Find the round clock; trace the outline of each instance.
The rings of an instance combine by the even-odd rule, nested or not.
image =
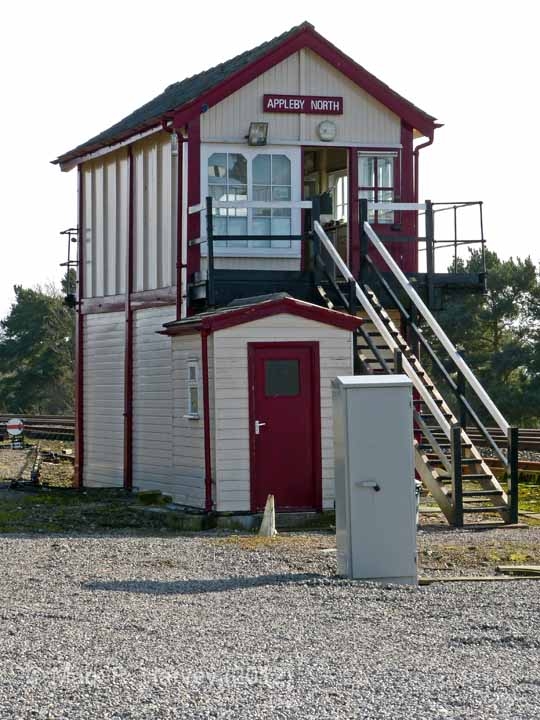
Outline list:
[[[320,140],[325,141],[332,141],[335,139],[337,130],[334,122],[328,120],[320,122],[317,129]]]

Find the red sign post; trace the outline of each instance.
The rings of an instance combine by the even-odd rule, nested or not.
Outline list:
[[[263,97],[263,112],[284,113],[334,115],[339,115],[343,114],[343,97],[315,96],[292,95],[278,94],[265,94]]]

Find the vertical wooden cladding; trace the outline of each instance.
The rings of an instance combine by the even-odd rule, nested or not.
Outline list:
[[[84,297],[88,298],[119,295],[125,292],[126,283],[124,259],[127,245],[128,223],[128,184],[129,180],[127,151],[121,150],[104,158],[84,164],[82,168],[82,191],[81,196],[83,225],[82,234],[84,265],[83,271],[84,289]]]
[[[400,142],[400,118],[345,76],[336,68],[308,49],[301,51],[303,55],[301,83],[302,87],[301,92],[305,95],[344,96],[344,112],[342,116],[330,116],[337,127],[336,141],[372,144],[396,144]],[[306,139],[316,137],[318,125],[324,117],[319,115],[305,115],[303,127]]]
[[[126,292],[126,267],[125,258],[127,245],[129,202],[129,166],[127,149],[123,149],[82,165],[82,201],[84,256],[84,285],[86,298],[120,295]],[[172,227],[173,188],[172,183],[172,162],[177,160],[171,154],[169,134],[163,133],[132,145],[134,181],[134,267],[133,292],[176,285],[176,228]]]
[[[134,292],[170,286],[176,283],[176,228],[172,228],[172,210],[173,198],[172,175],[172,162],[178,160],[171,156],[170,137],[167,133],[135,144],[132,149],[134,164]]]
[[[244,143],[250,121],[269,121],[269,138],[272,143],[292,141],[301,141],[306,143],[319,142],[317,127],[326,115],[303,115],[288,113],[263,113],[262,97],[265,93],[340,96],[344,98],[344,113],[340,116],[333,115],[330,119],[337,125],[337,142],[344,143],[385,145],[400,143],[400,118],[311,50],[303,49],[274,66],[219,103],[201,116],[201,137],[203,141],[226,138],[230,141]]]
[[[201,138],[204,140],[211,137],[230,138],[235,141],[244,143],[250,121],[270,120],[272,129],[272,138],[299,140],[299,115],[263,113],[262,98],[265,93],[277,92],[296,95],[299,91],[299,55],[295,53],[259,76],[201,116]]]

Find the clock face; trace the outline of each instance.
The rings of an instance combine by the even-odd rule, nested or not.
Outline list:
[[[336,126],[334,122],[326,120],[328,121],[322,121],[318,126],[318,133],[320,140],[325,141],[331,141],[335,139],[336,135]]]

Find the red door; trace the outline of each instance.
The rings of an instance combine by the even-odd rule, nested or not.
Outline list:
[[[312,342],[248,343],[249,370],[250,416],[251,503],[253,512],[264,508],[268,494],[274,494],[277,510],[321,509],[320,401],[318,343]]]

